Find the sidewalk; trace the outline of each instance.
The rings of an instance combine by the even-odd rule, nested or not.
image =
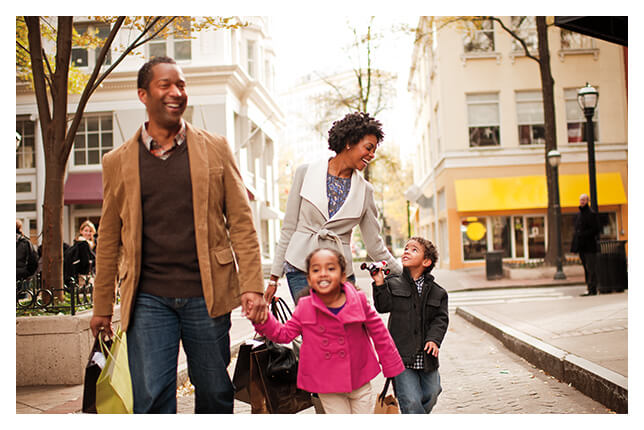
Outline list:
[[[575,386],[578,390],[618,412],[627,412],[628,326],[628,291],[588,297],[572,297],[568,300],[550,301],[536,301],[478,305],[457,308],[456,314],[499,338],[508,348],[550,374]],[[485,267],[457,270],[436,269],[434,274],[438,282],[450,292],[529,287],[576,286],[583,284],[583,270],[576,266],[564,266],[568,280],[554,281],[552,268],[530,269],[530,275],[511,273],[515,279],[485,280]],[[16,413],[80,413],[82,398],[82,385],[74,386],[16,387]],[[238,309],[233,312],[231,335],[231,349],[234,357],[243,341],[253,335],[252,326],[242,318]],[[370,296],[371,292],[370,279],[364,271],[356,270],[357,285]],[[187,379],[185,356],[181,355],[178,376],[178,385],[182,385]],[[278,294],[290,302],[285,280],[282,280]],[[250,409],[236,403],[235,412],[248,413]]]

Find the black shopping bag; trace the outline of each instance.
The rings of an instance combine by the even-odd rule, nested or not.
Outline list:
[[[256,368],[252,368],[252,360],[251,355],[256,352],[266,349],[266,345],[261,338],[248,341],[240,346],[233,376],[233,383],[235,390],[235,399],[239,400],[246,403],[251,403],[251,389],[252,383],[259,384],[259,375]]]
[[[88,362],[85,371],[82,408],[82,413],[97,413],[96,406],[96,384],[100,374],[107,360],[107,351],[103,349],[102,345],[109,349],[111,346],[112,340],[105,340],[102,344],[97,336],[90,352]],[[103,334],[100,332],[99,336]]]
[[[265,407],[268,413],[275,414],[293,414],[313,406],[311,393],[298,388],[295,381],[284,380],[280,380],[270,377],[268,373],[269,355],[269,350],[266,348],[259,351],[254,351],[251,355],[252,362],[251,367],[258,371],[265,400]]]

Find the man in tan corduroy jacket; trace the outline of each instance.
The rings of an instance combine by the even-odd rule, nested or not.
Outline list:
[[[94,289],[94,314],[90,324],[93,334],[113,335],[111,324],[118,276],[121,281],[121,328],[126,332],[135,413],[176,413],[176,372],[180,340],[187,355],[189,376],[195,388],[195,413],[233,413],[233,387],[227,372],[230,359],[230,341],[231,311],[241,304],[243,312],[253,319],[266,319],[267,307],[263,297],[263,280],[258,239],[245,187],[228,144],[224,138],[193,127],[181,118],[187,106],[186,82],[182,71],[170,57],[157,57],[143,65],[138,74],[138,97],[146,107],[148,119],[130,140],[103,157],[104,196],[97,253],[97,270]]]

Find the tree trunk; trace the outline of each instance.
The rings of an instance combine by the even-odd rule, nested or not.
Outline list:
[[[555,209],[555,201],[556,197],[555,188],[559,184],[555,184],[553,168],[548,163],[547,155],[549,151],[557,148],[556,135],[554,95],[554,81],[551,71],[548,37],[547,32],[546,17],[537,15],[536,20],[538,43],[539,61],[542,86],[542,92],[544,112],[545,140],[545,152],[544,156],[548,195],[547,226],[547,242],[548,244],[545,257],[545,263],[548,265],[555,265],[557,261],[557,244],[556,229],[557,215]]]
[[[63,237],[62,233],[63,217],[63,193],[65,164],[60,162],[56,157],[51,157],[46,163],[46,174],[43,213],[43,260],[42,265],[43,287],[55,292],[56,300],[64,301],[63,282],[63,260],[62,249]]]

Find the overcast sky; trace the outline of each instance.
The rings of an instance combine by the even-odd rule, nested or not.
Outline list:
[[[272,26],[270,30],[276,53],[276,82],[278,92],[292,86],[300,77],[317,72],[322,74],[350,70],[356,66],[351,62],[347,48],[355,40],[350,26],[355,25],[365,32],[370,16],[321,16],[316,19],[294,19],[293,14],[272,15]],[[407,84],[411,59],[413,36],[400,32],[388,31],[395,25],[406,24],[414,27],[418,20],[418,16],[405,16],[395,17],[384,15],[375,15],[374,27],[388,33],[373,55],[374,66],[397,73],[398,77],[396,85],[398,95],[389,118],[395,118],[383,124],[387,139],[395,140],[401,147],[402,156],[407,156],[412,148],[411,128],[414,124],[409,111],[409,101],[407,91]]]

